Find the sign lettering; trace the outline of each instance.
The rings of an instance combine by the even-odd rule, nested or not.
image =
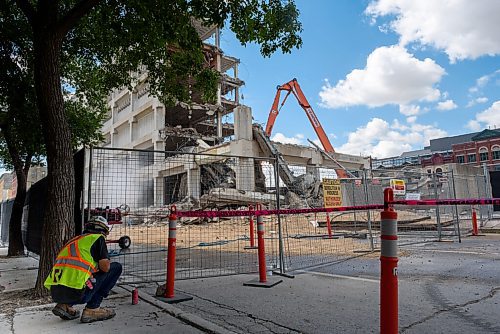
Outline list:
[[[322,182],[323,186],[324,200],[324,207],[327,208],[339,207],[342,206],[342,196],[341,189],[340,180],[336,179],[323,179]]]

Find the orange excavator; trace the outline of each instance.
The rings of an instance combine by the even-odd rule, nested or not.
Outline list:
[[[311,106],[307,100],[300,86],[295,78],[290,81],[280,86],[277,86],[277,92],[271,109],[269,115],[265,130],[266,134],[270,137],[276,119],[280,111],[290,94],[294,95],[298,101],[299,105],[303,108],[319,139],[326,153],[326,155],[336,162],[341,168],[335,170],[339,178],[349,178],[348,172],[329,154],[332,153],[336,153]],[[286,95],[280,105],[280,100],[282,91],[287,91]]]

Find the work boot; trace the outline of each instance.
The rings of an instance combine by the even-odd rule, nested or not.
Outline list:
[[[81,320],[82,323],[88,323],[92,322],[105,320],[113,318],[116,314],[114,310],[106,308],[99,308],[93,309],[85,308],[82,313]]]
[[[79,317],[79,311],[76,310],[70,306],[71,305],[59,303],[52,309],[52,313],[57,316],[64,320],[71,320],[75,319]]]

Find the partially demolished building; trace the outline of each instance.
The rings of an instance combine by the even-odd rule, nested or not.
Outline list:
[[[194,91],[192,95],[192,104],[178,103],[172,107],[166,107],[156,98],[148,95],[147,77],[146,73],[139,77],[138,81],[133,90],[125,89],[118,89],[112,92],[107,99],[110,111],[109,118],[103,125],[102,130],[105,137],[104,147],[114,147],[163,151],[176,151],[187,145],[194,145],[197,139],[201,139],[211,146],[218,144],[226,137],[231,136],[231,127],[224,125],[222,121],[224,116],[232,112],[235,107],[239,105],[239,87],[244,83],[238,77],[238,59],[225,55],[220,48],[220,35],[218,27],[206,27],[196,22],[193,22],[201,38],[204,42],[205,65],[221,73],[221,79],[219,84],[216,104],[202,104],[201,97]],[[206,42],[213,41],[214,45]]]
[[[178,103],[172,107],[166,107],[157,99],[148,94],[146,74],[141,77],[133,90],[123,89],[112,92],[108,99],[110,114],[102,129],[105,139],[103,147],[134,150],[120,153],[116,151],[113,159],[100,159],[101,164],[105,160],[105,165],[100,166],[94,161],[92,168],[94,173],[98,173],[100,179],[112,179],[121,184],[127,184],[127,191],[119,190],[117,185],[106,185],[93,179],[93,205],[116,206],[125,203],[136,208],[167,205],[187,201],[191,207],[209,207],[256,202],[271,204],[277,198],[268,194],[270,189],[275,189],[275,180],[279,176],[297,202],[309,198],[321,199],[320,186],[322,177],[336,178],[336,173],[325,175],[325,170],[333,171],[340,163],[347,169],[356,171],[370,168],[368,159],[358,156],[334,153],[334,158],[315,148],[271,142],[259,125],[252,124],[252,113],[250,108],[240,104],[239,89],[244,82],[238,78],[238,59],[225,55],[219,46],[220,34],[218,27],[206,27],[194,22],[204,44],[206,66],[215,69],[221,73],[216,104],[204,104],[194,91],[192,104]],[[121,175],[117,171],[132,162],[134,171]],[[234,122],[229,124],[223,122],[224,116],[232,114]],[[300,166],[301,172],[292,171],[291,165]],[[283,204],[291,199],[284,199]],[[132,154],[136,159],[130,160]]]

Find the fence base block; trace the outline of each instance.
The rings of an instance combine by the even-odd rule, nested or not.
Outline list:
[[[245,250],[254,249],[258,249],[258,246],[245,246],[244,248]]]
[[[193,297],[189,295],[177,292],[176,292],[174,297],[169,298],[161,296],[155,296],[155,298],[163,302],[170,304],[178,303],[191,300],[193,299]]]
[[[295,277],[295,275],[287,274],[289,273],[284,273],[284,272],[282,273],[278,271],[272,271],[273,275],[276,275],[292,279],[296,278]]]
[[[259,278],[257,278],[248,282],[242,284],[245,286],[258,287],[266,288],[270,288],[282,282],[283,282],[283,280],[278,278],[270,277],[268,277],[266,282],[260,282]]]

